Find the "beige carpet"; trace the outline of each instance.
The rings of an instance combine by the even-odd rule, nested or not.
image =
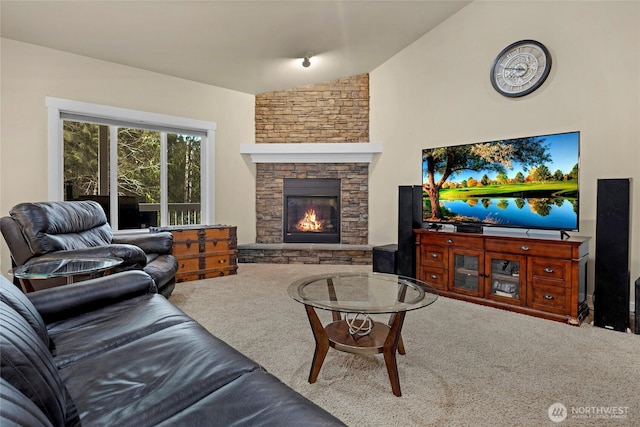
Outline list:
[[[575,426],[640,425],[640,336],[597,328],[587,324],[577,327],[440,297],[432,306],[408,313],[402,333],[407,354],[397,359],[403,397],[393,396],[382,356],[366,356],[347,354],[330,349],[316,384],[306,382],[315,345],[303,306],[290,298],[285,291],[291,282],[304,276],[332,271],[370,271],[372,266],[240,264],[237,275],[178,284],[170,300],[216,335],[259,363],[291,387],[326,409],[351,426]],[[549,406],[560,402],[567,410],[567,418],[559,424],[549,418]],[[331,315],[320,311],[321,319],[329,321]]]

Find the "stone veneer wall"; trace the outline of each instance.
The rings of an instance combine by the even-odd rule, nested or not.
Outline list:
[[[369,75],[365,74],[323,83],[256,95],[255,108],[255,143],[267,143],[358,142],[369,142]]]

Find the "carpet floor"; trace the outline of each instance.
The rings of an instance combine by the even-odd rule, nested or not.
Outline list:
[[[578,327],[441,297],[431,306],[408,313],[402,332],[407,354],[397,357],[402,397],[393,396],[382,355],[368,356],[349,354],[330,349],[316,383],[307,382],[315,343],[303,306],[288,297],[287,288],[291,282],[305,276],[336,271],[371,271],[371,266],[276,264],[240,264],[236,275],[177,284],[170,300],[211,332],[263,366],[282,381],[351,426],[603,426],[640,425],[640,336],[602,329],[586,323]],[[322,321],[330,322],[331,313],[317,310]]]

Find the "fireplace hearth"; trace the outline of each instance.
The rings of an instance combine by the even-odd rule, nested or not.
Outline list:
[[[340,206],[341,184],[340,179],[324,179],[307,178],[303,179],[284,179],[283,184],[283,242],[288,243],[340,243]]]

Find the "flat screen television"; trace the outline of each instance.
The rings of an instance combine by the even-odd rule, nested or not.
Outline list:
[[[422,169],[423,221],[427,226],[436,227],[440,224],[453,224],[460,227],[512,227],[541,230],[578,231],[579,223],[579,157],[580,131],[516,138],[424,149],[422,153]]]

